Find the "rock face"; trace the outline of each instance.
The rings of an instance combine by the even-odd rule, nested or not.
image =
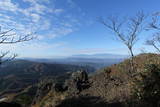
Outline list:
[[[71,93],[77,94],[81,92],[83,90],[87,88],[89,88],[90,84],[89,85],[88,75],[86,71],[85,70],[81,70],[79,71],[78,71],[72,74],[71,78],[68,82],[68,92]]]

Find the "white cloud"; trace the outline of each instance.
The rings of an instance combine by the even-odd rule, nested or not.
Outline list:
[[[39,22],[40,18],[40,15],[36,14],[32,13],[34,14],[29,15],[32,17],[33,22]]]
[[[45,30],[50,29],[51,25],[51,23],[49,19],[43,19],[43,21],[40,25],[40,30]]]
[[[47,11],[50,10],[50,9],[43,5],[37,3],[35,4],[31,7],[27,9],[29,12],[35,12],[41,14],[46,14],[44,13],[47,9]]]
[[[53,56],[56,52],[55,50],[56,50],[61,47],[65,45],[65,43],[63,42],[55,43],[51,44],[44,42],[27,42],[29,43],[25,42],[27,43],[23,43],[8,45],[2,45],[0,46],[0,50],[3,52],[5,52],[9,50],[12,53],[10,54],[17,53],[18,53],[19,56],[17,57],[29,57],[40,58],[44,57],[45,58]]]
[[[34,4],[38,1],[36,0],[22,0],[25,2],[29,2],[33,4]]]
[[[7,45],[4,46],[3,50],[7,49],[22,55],[24,56],[28,54],[28,56],[32,56],[31,54],[33,53],[36,54],[36,52],[41,53],[49,51],[51,49],[62,46],[62,45],[46,43],[43,41],[50,40],[51,40],[57,37],[61,37],[67,35],[68,35],[75,31],[79,25],[79,21],[77,17],[75,15],[74,18],[71,12],[67,13],[67,8],[66,10],[55,6],[57,4],[52,3],[52,0],[26,0],[20,1],[29,4],[24,9],[23,4],[13,2],[12,0],[0,0],[0,26],[2,26],[3,30],[15,28],[16,33],[25,35],[29,33],[36,32],[38,37],[39,41],[30,42],[32,44],[28,45],[15,45],[11,46]],[[25,49],[25,54],[22,50],[23,49]],[[66,16],[68,15],[69,17]],[[27,52],[32,52],[30,53]]]
[[[28,8],[20,11],[24,12],[26,15],[32,14],[30,13],[34,12],[39,14],[43,14],[44,16],[45,12],[52,12],[59,13],[63,11],[63,9],[54,9],[54,12],[53,9],[49,8],[45,5],[40,2],[45,2],[49,3],[49,0],[24,0],[22,1],[31,3],[31,7]]]
[[[63,35],[67,35],[73,32],[73,29],[69,28],[68,29],[64,28],[60,30],[62,31],[58,32]]]
[[[50,3],[50,0],[22,0],[25,2],[29,2],[33,4],[38,3],[36,2],[45,3]]]
[[[52,11],[57,14],[64,12],[63,11],[65,10],[61,9],[56,9]]]
[[[11,0],[1,0],[0,3],[0,10],[10,11],[14,12],[18,11],[16,10],[18,9],[16,4],[12,3]]]
[[[58,18],[57,18],[56,14],[60,14],[65,11],[63,10],[65,9],[57,8],[48,8],[50,7],[46,5],[41,2],[49,3],[51,1],[49,0],[23,0],[25,4],[25,2],[26,2],[30,3],[29,7],[23,8],[21,8],[21,4],[17,3],[14,3],[10,0],[3,0],[5,1],[0,1],[0,9],[3,9],[3,11],[14,11],[14,12],[10,14],[14,14],[13,16],[6,13],[0,11],[0,23],[2,26],[3,27],[7,28],[8,26],[9,30],[11,27],[15,28],[19,31],[23,32],[24,33],[30,32],[34,32],[46,31],[50,31],[45,33],[49,33],[45,35],[51,35],[48,37],[55,37],[67,35],[73,32],[75,28],[73,25],[76,25],[78,21],[76,23],[72,21],[75,18],[68,18],[66,24],[66,21],[62,22],[63,21]],[[49,17],[48,19],[49,12],[52,17],[52,20]],[[53,20],[55,20],[55,21],[51,21]],[[15,16],[16,14],[16,18]],[[55,22],[55,24],[53,23]],[[60,23],[57,23],[58,22]]]

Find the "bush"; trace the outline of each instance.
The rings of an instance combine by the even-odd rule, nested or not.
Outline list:
[[[149,105],[147,106],[156,107],[157,107],[160,100],[160,67],[159,65],[151,64],[147,64],[145,67],[144,71],[140,74],[141,79],[137,80],[136,83],[137,87],[135,87],[135,93],[136,97],[139,101],[143,103],[148,103]]]

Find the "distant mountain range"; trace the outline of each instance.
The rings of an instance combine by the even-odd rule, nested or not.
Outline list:
[[[103,59],[123,59],[129,57],[127,55],[123,55],[113,54],[108,54],[103,53],[99,54],[91,54],[93,55],[84,54],[74,55],[70,57],[77,58],[77,57],[80,58],[90,58]]]
[[[113,64],[116,64],[120,62],[129,57],[130,56],[124,55],[108,54],[94,54],[90,55],[86,54],[80,54],[78,55],[73,55],[68,57],[60,58],[49,58],[51,59],[47,58],[25,58],[25,60],[28,60],[38,62],[52,63],[53,65],[53,63],[62,64],[80,65],[81,66],[90,66],[96,68],[94,69],[99,69],[104,67],[109,66]]]

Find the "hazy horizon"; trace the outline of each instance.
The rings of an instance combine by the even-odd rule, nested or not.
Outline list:
[[[55,56],[41,57],[22,57],[20,56],[16,58],[21,59],[26,59],[30,58],[33,59],[31,58],[36,59],[56,59],[71,58],[78,58],[79,57],[80,58],[87,57],[91,58],[89,57],[93,58],[92,57],[96,58],[95,54],[96,55],[98,55],[97,58],[99,57],[103,58],[107,57],[107,58],[111,56],[123,57],[127,57],[130,55],[128,54],[129,55],[125,54],[120,54],[106,53],[97,53],[93,54],[78,54],[68,55],[64,56],[66,55],[58,56],[59,55]],[[104,55],[106,56],[103,56]]]

